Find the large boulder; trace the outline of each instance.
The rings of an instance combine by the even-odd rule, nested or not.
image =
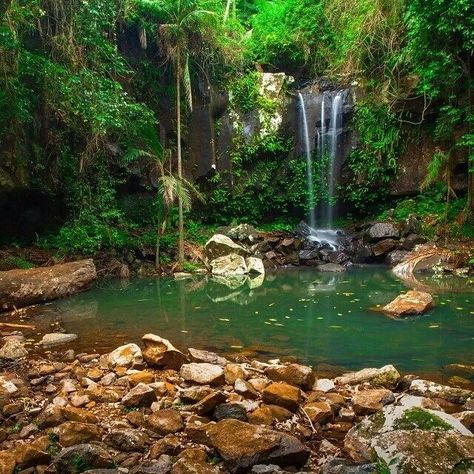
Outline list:
[[[210,261],[216,258],[226,256],[230,254],[236,254],[242,256],[248,255],[248,251],[242,246],[236,243],[230,238],[222,234],[214,234],[208,241],[205,245],[206,253]]]
[[[398,296],[394,300],[383,307],[382,311],[394,316],[405,316],[422,314],[433,307],[433,297],[428,293],[415,290],[411,290]]]
[[[409,392],[412,394],[430,398],[438,398],[457,404],[464,404],[470,400],[474,400],[474,392],[470,390],[452,387],[421,379],[414,379],[409,386]]]
[[[233,253],[213,259],[210,263],[212,275],[224,276],[243,275],[248,273],[247,265],[244,257],[234,253]]]
[[[233,472],[247,472],[253,465],[262,464],[275,464],[281,466],[303,466],[309,458],[309,450],[296,438],[285,433],[279,432],[233,419],[224,419],[215,424],[210,423],[197,429],[193,434],[197,441],[215,449]]]
[[[390,238],[394,239],[398,239],[400,236],[400,232],[398,228],[394,224],[387,222],[380,222],[371,225],[365,232],[364,240],[371,242],[376,242],[381,240]]]
[[[405,473],[422,472],[428,474],[439,474],[449,472],[454,472],[456,466],[463,465],[468,468],[474,457],[474,436],[456,418],[441,411],[424,408],[425,400],[419,397],[407,396],[401,398],[397,405],[387,405],[384,409],[369,417],[365,418],[347,433],[344,443],[345,449],[354,460],[359,462],[368,461],[376,461],[383,466],[390,466],[390,472]]]
[[[228,230],[226,233],[229,238],[238,241],[243,241],[248,240],[251,242],[256,241],[258,232],[252,225],[246,224],[241,224]]]
[[[144,360],[150,365],[177,370],[187,361],[186,356],[180,351],[172,345],[170,341],[157,335],[151,334],[146,334],[141,338],[144,344],[143,355]]]

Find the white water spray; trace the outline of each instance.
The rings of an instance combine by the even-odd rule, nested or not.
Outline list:
[[[305,146],[305,150],[307,169],[307,187],[308,193],[309,215],[309,224],[313,229],[315,226],[315,217],[313,205],[314,195],[313,175],[312,168],[312,154],[309,136],[308,124],[306,110],[303,95],[298,93],[300,108],[300,128],[303,132],[303,138]]]

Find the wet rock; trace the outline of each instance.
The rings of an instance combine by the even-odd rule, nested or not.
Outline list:
[[[105,443],[120,451],[129,452],[141,452],[145,451],[148,440],[146,435],[138,431],[131,429],[113,429],[104,439]]]
[[[77,334],[55,333],[48,333],[50,334],[45,334],[40,342],[41,345],[47,347],[71,342],[77,339]]]
[[[301,261],[306,262],[314,260],[319,260],[319,250],[316,248],[312,249],[305,249],[300,251],[298,256]]]
[[[469,400],[474,398],[474,392],[464,389],[451,387],[420,379],[414,379],[409,386],[409,392],[416,395],[424,396],[430,398],[437,398],[446,400],[452,403],[459,404],[465,403]]]
[[[111,467],[112,463],[111,455],[101,446],[93,444],[80,444],[78,445],[62,449],[54,461],[54,465],[58,473],[65,474],[77,474],[77,464],[97,469]]]
[[[245,262],[247,267],[248,273],[252,274],[252,273],[264,275],[265,273],[265,268],[263,262],[260,258],[254,257],[246,257]]]
[[[252,465],[270,463],[285,466],[291,465],[298,466],[304,465],[309,457],[309,451],[298,439],[292,436],[233,419],[226,419],[214,424],[208,424],[198,429],[201,433],[200,438],[207,445],[215,449],[233,472],[247,471]]]
[[[269,366],[265,371],[265,375],[272,380],[277,382],[281,381],[291,385],[297,386],[303,389],[311,389],[315,382],[315,375],[312,368],[298,364],[290,364],[288,365]]]
[[[285,383],[272,383],[263,390],[262,397],[264,403],[281,406],[291,411],[297,411],[301,398],[301,392],[299,388]]]
[[[190,357],[193,362],[204,363],[208,363],[224,367],[228,363],[227,359],[224,358],[213,352],[208,351],[189,348],[188,350],[191,357]]]
[[[66,422],[53,430],[59,439],[59,443],[64,447],[67,447],[79,444],[87,443],[93,441],[101,440],[102,432],[101,428],[97,425],[87,423],[73,422]]]
[[[397,243],[398,242],[393,239],[384,239],[371,246],[371,248],[372,252],[375,257],[379,257],[384,255],[395,249]]]
[[[15,472],[16,463],[14,454],[10,451],[0,451],[0,472],[3,474],[14,474]]]
[[[400,231],[394,224],[387,222],[380,222],[372,225],[367,229],[364,236],[364,240],[370,242],[374,242],[385,239],[391,238],[395,239],[399,239],[400,235]]]
[[[240,405],[236,403],[225,403],[227,404],[222,404],[216,407],[214,411],[214,417],[217,421],[225,419],[230,418],[242,421],[247,421],[247,414],[245,408]]]
[[[244,275],[248,274],[248,269],[244,257],[236,254],[231,254],[214,259],[210,263],[211,271],[213,275],[223,276]]]
[[[235,243],[232,239],[224,235],[220,234],[214,234],[208,241],[205,245],[205,251],[210,261],[217,258],[226,256],[230,254],[235,254],[240,256],[244,256],[248,254],[248,251],[244,247],[240,245]]]
[[[305,405],[303,409],[305,411],[312,423],[317,423],[322,424],[331,421],[333,417],[333,413],[332,408],[330,404],[326,402],[313,402]]]
[[[385,405],[393,402],[395,398],[392,392],[386,389],[374,389],[372,390],[365,390],[356,392],[352,398],[352,402],[355,413],[359,415],[365,415],[377,412],[379,410]]]
[[[157,335],[151,334],[146,334],[142,339],[144,344],[143,357],[148,364],[159,367],[177,370],[187,361],[186,356],[180,351],[172,345],[170,341]]]
[[[256,465],[252,467],[251,474],[276,474],[283,473],[282,469],[278,466],[273,464],[262,464],[260,465]]]
[[[428,293],[415,290],[411,290],[403,294],[400,295],[391,302],[383,307],[382,311],[394,316],[405,316],[422,314],[433,307],[433,297]]]
[[[133,344],[127,344],[119,347],[110,353],[107,357],[107,363],[108,367],[113,369],[115,368],[122,367],[131,368],[138,365],[142,364],[143,360],[142,352],[138,345],[131,343]]]
[[[149,406],[156,401],[156,393],[150,386],[140,383],[133,388],[122,398],[122,402],[124,406],[130,407],[135,406]]]
[[[379,369],[371,368],[363,369],[359,371],[345,374],[335,379],[336,384],[341,385],[354,385],[362,383],[369,383],[373,386],[394,387],[400,378],[400,374],[393,365],[387,365]]]
[[[321,265],[317,265],[317,270],[322,272],[337,273],[341,273],[346,271],[345,267],[341,265],[333,263],[328,263]]]
[[[385,260],[385,261],[389,266],[393,267],[406,260],[406,259],[409,254],[409,252],[405,250],[394,250],[388,254]]]
[[[404,240],[402,245],[404,249],[409,251],[414,249],[417,245],[424,244],[428,241],[426,238],[417,234],[409,234]]]
[[[147,417],[147,424],[151,430],[163,436],[181,431],[184,429],[184,424],[183,419],[180,413],[173,409],[164,409],[156,412]]]
[[[0,359],[7,359],[14,360],[23,358],[27,356],[29,352],[25,348],[23,343],[16,339],[12,338],[8,338],[5,343],[0,349]]]
[[[224,383],[224,372],[221,366],[207,363],[189,363],[191,364],[186,364],[181,367],[180,374],[183,379],[189,382],[197,383],[203,385],[220,385]]]

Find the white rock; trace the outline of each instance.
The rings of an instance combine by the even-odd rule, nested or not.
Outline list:
[[[329,392],[335,388],[335,384],[332,380],[328,379],[318,379],[314,385],[313,390],[325,392]]]
[[[48,333],[50,334],[45,334],[40,342],[41,345],[45,346],[49,346],[66,343],[76,340],[78,336],[76,334],[54,333]]]
[[[107,360],[109,368],[122,367],[133,367],[142,363],[143,359],[142,352],[139,346],[133,343],[121,346],[117,348],[109,354]]]
[[[180,374],[185,380],[197,383],[203,385],[209,384],[210,385],[217,385],[224,382],[224,372],[221,366],[207,363],[192,363],[188,364],[184,364],[181,368]]]
[[[244,257],[237,254],[230,254],[220,257],[216,258],[210,262],[211,270],[212,274],[217,275],[223,276],[236,275],[244,275],[248,273],[248,269]]]
[[[244,261],[246,261],[247,269],[248,269],[248,273],[254,273],[264,275],[265,273],[265,268],[262,259],[255,257],[249,257]]]
[[[214,234],[208,241],[205,245],[205,249],[209,259],[214,259],[225,256],[230,254],[245,255],[249,252],[242,246],[234,242],[228,237],[224,235],[220,234]]]

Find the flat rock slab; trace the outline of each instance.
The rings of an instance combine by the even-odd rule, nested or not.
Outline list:
[[[51,346],[71,342],[77,339],[77,334],[54,333],[48,333],[50,334],[45,334],[40,342],[41,345],[46,346]]]
[[[220,385],[224,383],[224,371],[222,367],[214,364],[204,363],[192,363],[188,364],[184,364],[181,368],[180,374],[186,381],[204,385]]]
[[[383,307],[382,311],[391,315],[398,316],[420,315],[424,313],[433,307],[433,297],[428,293],[412,290],[400,295],[391,302]]]

